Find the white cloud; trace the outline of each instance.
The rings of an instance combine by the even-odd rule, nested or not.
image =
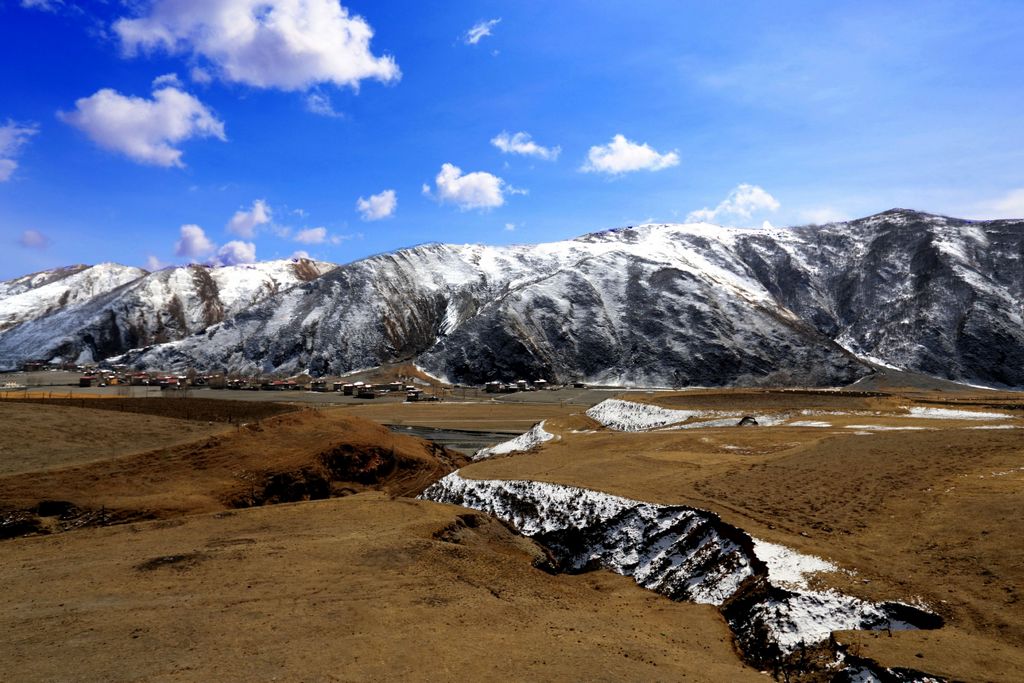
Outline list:
[[[217,252],[216,262],[222,265],[231,265],[251,263],[255,262],[256,258],[256,246],[251,242],[246,242],[238,240],[233,240],[222,246]]]
[[[294,238],[295,241],[304,244],[321,244],[327,241],[327,230],[323,227],[316,227],[301,230],[297,232]]]
[[[127,54],[159,49],[205,59],[227,81],[244,83],[255,87],[302,91],[321,82],[358,88],[360,81],[371,78],[386,82],[400,79],[400,70],[391,56],[378,57],[371,53],[369,44],[374,31],[362,17],[350,15],[338,0],[154,0],[140,17],[120,19],[113,24]]]
[[[1001,219],[1024,218],[1024,188],[1020,188],[1009,191],[1001,197],[981,203],[974,211],[969,213],[975,217],[983,219]]]
[[[814,224],[824,224],[834,222],[847,220],[849,216],[843,212],[831,207],[826,206],[807,209],[800,211],[798,215],[802,221]]]
[[[397,198],[395,190],[388,189],[367,198],[359,197],[356,204],[356,207],[364,221],[374,221],[384,219],[393,216],[397,207]]]
[[[503,152],[537,157],[546,160],[556,160],[561,152],[561,147],[544,147],[534,142],[530,134],[523,132],[518,132],[512,135],[504,131],[491,139],[491,144]]]
[[[33,229],[29,229],[22,232],[18,240],[19,245],[25,248],[40,249],[46,249],[50,244],[50,239],[38,231]]]
[[[168,265],[163,262],[157,257],[153,255],[148,255],[144,266],[146,270],[152,271],[156,271],[164,268]]]
[[[686,222],[714,222],[726,216],[745,220],[749,220],[755,212],[775,211],[780,207],[780,203],[771,195],[759,186],[748,184],[740,184],[730,192],[728,196],[713,209],[706,207],[688,214]]]
[[[272,211],[265,200],[259,199],[254,201],[249,211],[239,210],[232,216],[227,225],[227,230],[236,235],[246,238],[253,238],[257,227],[269,223],[272,217]]]
[[[203,85],[211,83],[213,78],[209,72],[201,67],[196,66],[191,68],[189,76],[193,82]]]
[[[9,180],[19,165],[15,158],[30,138],[38,133],[38,126],[34,124],[19,124],[9,119],[6,124],[0,126],[0,183]]]
[[[112,89],[103,89],[88,97],[77,100],[75,111],[57,113],[61,120],[80,129],[99,146],[123,154],[140,163],[169,167],[184,167],[181,157],[183,152],[173,145],[195,137],[213,137],[225,141],[224,124],[204,105],[192,95],[172,87],[164,87],[155,91],[152,99],[123,95]]]
[[[177,74],[172,72],[158,76],[152,82],[152,87],[155,89],[164,86],[172,86],[179,89],[183,87],[182,83]]]
[[[199,258],[211,253],[216,249],[216,245],[206,236],[205,232],[200,226],[192,224],[187,224],[180,227],[180,239],[176,242],[175,249],[175,255],[192,259]]]
[[[454,204],[463,210],[496,208],[504,204],[504,190],[507,184],[501,178],[486,172],[476,172],[463,174],[460,168],[449,163],[445,163],[436,177],[436,194],[439,201]],[[429,185],[423,185],[424,195],[432,195]]]
[[[333,118],[342,118],[343,114],[335,110],[329,96],[322,93],[313,92],[307,95],[305,101],[307,111],[322,116]]]
[[[495,19],[480,21],[469,29],[464,36],[464,43],[471,45],[477,45],[482,38],[492,35],[492,29],[502,20],[500,18]]]
[[[615,175],[642,170],[656,171],[679,165],[678,152],[674,151],[663,154],[659,153],[647,144],[639,144],[631,141],[620,134],[616,134],[608,145],[590,147],[588,159],[580,170],[586,172],[597,172]]]
[[[289,257],[292,259],[309,259],[310,257],[309,253],[304,250],[297,250]]]
[[[515,231],[517,226],[513,223],[506,223],[504,227],[506,231]]]
[[[44,11],[54,12],[65,3],[61,0],[21,0],[21,7],[28,9],[36,9]]]

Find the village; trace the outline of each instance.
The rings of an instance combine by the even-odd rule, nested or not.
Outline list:
[[[99,365],[30,361],[21,365],[20,382],[6,382],[7,390],[43,387],[71,387],[79,389],[100,389],[142,387],[158,389],[162,392],[185,392],[202,389],[242,392],[296,392],[329,393],[357,399],[400,398],[406,402],[439,401],[461,394],[463,398],[478,397],[482,394],[505,394],[557,390],[567,387],[582,389],[587,387],[582,381],[563,386],[552,383],[542,378],[532,380],[490,381],[480,386],[456,385],[450,386],[421,373],[396,374],[393,378],[378,378],[382,373],[371,370],[344,377],[315,377],[305,374],[288,377],[272,377],[223,372],[207,373],[190,370],[183,372],[149,372],[132,369],[124,365]]]

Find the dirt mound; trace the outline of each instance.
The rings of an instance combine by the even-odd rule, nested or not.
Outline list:
[[[193,513],[341,496],[369,489],[379,489],[398,496],[414,496],[435,480],[465,463],[463,456],[415,437],[394,434],[380,425],[337,411],[306,410],[278,416],[180,446],[70,467],[0,477],[0,538],[146,519],[163,519]]]

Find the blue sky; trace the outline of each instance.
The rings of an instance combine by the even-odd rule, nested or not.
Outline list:
[[[108,261],[155,266],[196,261],[240,262],[292,256],[298,250],[336,263],[426,241],[506,243],[547,241],[637,222],[702,219],[731,226],[792,225],[865,215],[898,206],[974,218],[1024,216],[1024,2],[602,2],[469,2],[419,3],[359,0],[107,0],[0,0],[0,279],[59,265]]]

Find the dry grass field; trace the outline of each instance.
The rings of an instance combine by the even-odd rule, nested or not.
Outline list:
[[[481,680],[696,681],[757,681],[765,678],[742,664],[731,646],[729,629],[713,607],[674,603],[637,587],[630,579],[602,572],[578,576],[552,576],[530,566],[538,550],[498,523],[454,507],[368,493],[332,500],[261,508],[5,541],[0,576],[6,589],[0,599],[4,677],[10,680],[145,681],[477,681]]]
[[[1024,401],[1014,394],[925,392],[880,395],[711,390],[630,394],[624,398],[676,409],[759,416],[762,427],[726,426],[630,433],[607,430],[583,414],[586,407],[513,403],[369,405],[287,413],[244,427],[169,421],[207,430],[150,451],[142,447],[107,459],[101,449],[76,456],[71,440],[77,433],[102,431],[119,413],[39,405],[17,407],[41,425],[59,413],[78,429],[54,433],[35,451],[24,437],[25,464],[0,474],[0,508],[31,512],[35,532],[73,531],[0,540],[0,578],[8,587],[0,601],[0,623],[9,635],[0,650],[16,680],[496,680],[765,680],[763,675],[744,665],[718,612],[712,607],[674,603],[604,571],[552,576],[533,566],[539,548],[474,512],[407,498],[464,460],[412,437],[398,436],[365,420],[460,429],[524,431],[540,419],[558,438],[531,452],[474,463],[461,471],[470,478],[534,479],[581,486],[659,503],[682,503],[711,510],[752,535],[830,559],[847,571],[818,576],[818,582],[872,600],[920,600],[947,620],[940,630],[835,634],[851,652],[883,663],[968,681],[1018,681],[1024,668],[1024,612],[1019,603],[1024,577]],[[974,420],[936,410],[1003,412],[1008,418]],[[72,503],[75,511],[38,510],[47,501]]]
[[[0,476],[78,464],[187,443],[226,430],[223,424],[210,424],[206,421],[185,420],[153,415],[144,415],[58,405],[44,407],[21,401],[0,401]],[[100,401],[89,401],[88,406],[100,405]]]

